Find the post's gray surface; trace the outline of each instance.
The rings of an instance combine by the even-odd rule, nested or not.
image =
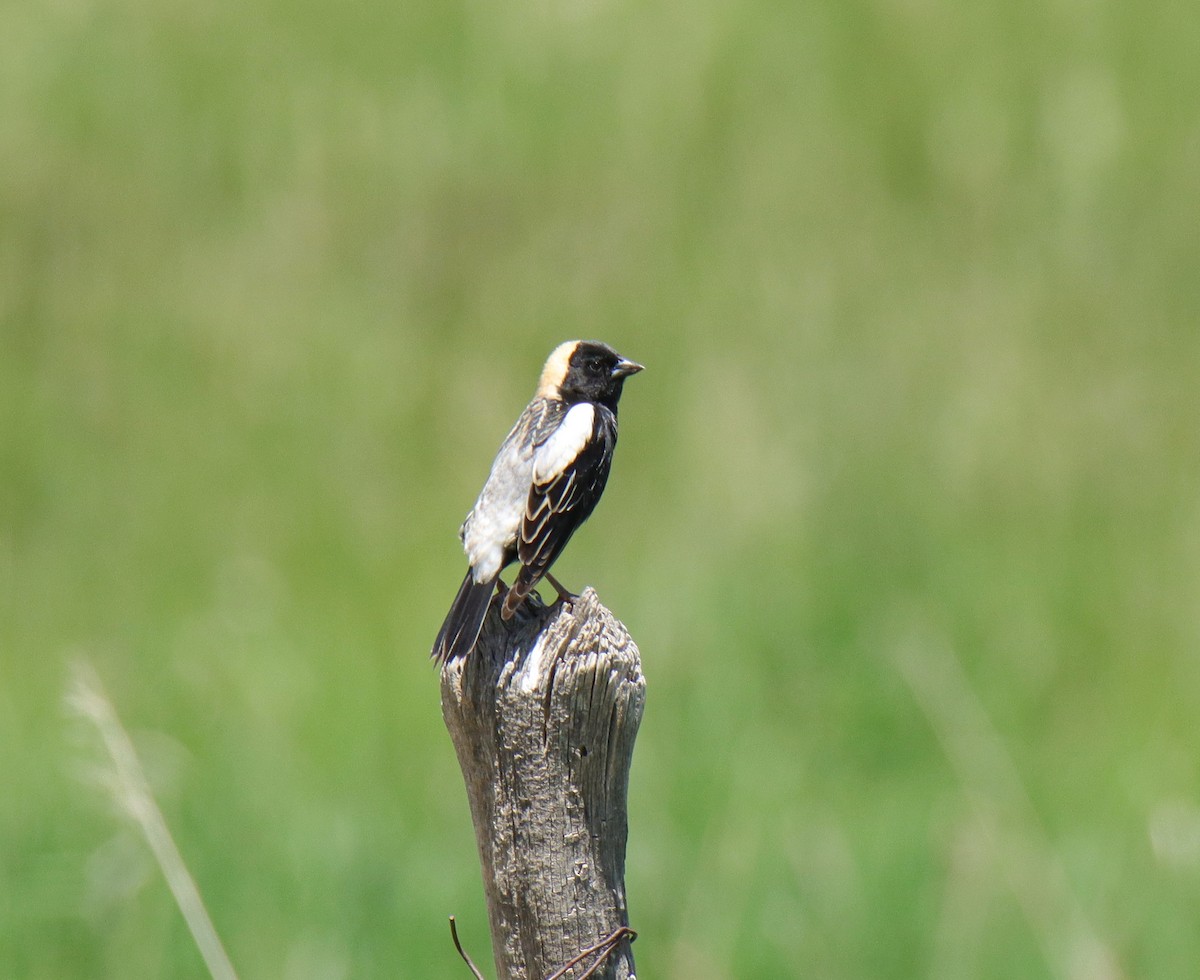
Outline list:
[[[629,924],[624,883],[628,778],[634,743],[643,712],[645,689],[638,650],[625,628],[588,588],[570,604],[544,607],[502,622],[495,601],[474,652],[442,667],[442,710],[464,775],[482,867],[497,972],[500,980],[543,980],[581,952]],[[630,941],[623,939],[594,977],[629,980],[635,976]],[[579,976],[586,964],[566,976]]]

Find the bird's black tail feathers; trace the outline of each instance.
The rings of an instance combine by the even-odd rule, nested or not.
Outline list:
[[[481,630],[495,584],[494,580],[476,583],[469,568],[439,632],[431,653],[432,659],[440,663],[468,654],[473,648]]]

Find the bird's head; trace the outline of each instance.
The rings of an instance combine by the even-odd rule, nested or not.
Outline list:
[[[550,355],[543,370],[537,392],[540,397],[559,399],[566,402],[593,401],[615,407],[620,397],[625,379],[643,369],[642,365],[624,358],[606,344],[596,341],[575,340],[562,343]]]

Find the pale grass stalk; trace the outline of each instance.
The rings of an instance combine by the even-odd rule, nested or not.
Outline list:
[[[131,816],[143,835],[165,879],[213,980],[237,980],[236,973],[217,934],[194,881],[156,803],[131,740],[106,694],[95,670],[87,663],[81,661],[74,664],[67,702],[77,714],[92,724],[99,735],[112,765],[111,793],[118,806]]]
[[[1111,946],[1104,940],[1072,888],[1064,863],[1040,820],[1017,765],[953,651],[944,642],[913,639],[894,648],[893,661],[929,721],[974,811],[977,840],[991,851],[1043,949],[1052,974],[1065,980],[1119,980],[1123,975]]]

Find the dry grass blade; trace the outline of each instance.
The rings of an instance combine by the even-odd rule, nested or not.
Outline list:
[[[237,976],[208,914],[196,885],[154,799],[133,745],[93,668],[88,663],[76,662],[66,702],[80,716],[92,724],[99,735],[113,768],[112,791],[117,804],[132,817],[146,840],[212,977],[216,980],[237,980]]]

